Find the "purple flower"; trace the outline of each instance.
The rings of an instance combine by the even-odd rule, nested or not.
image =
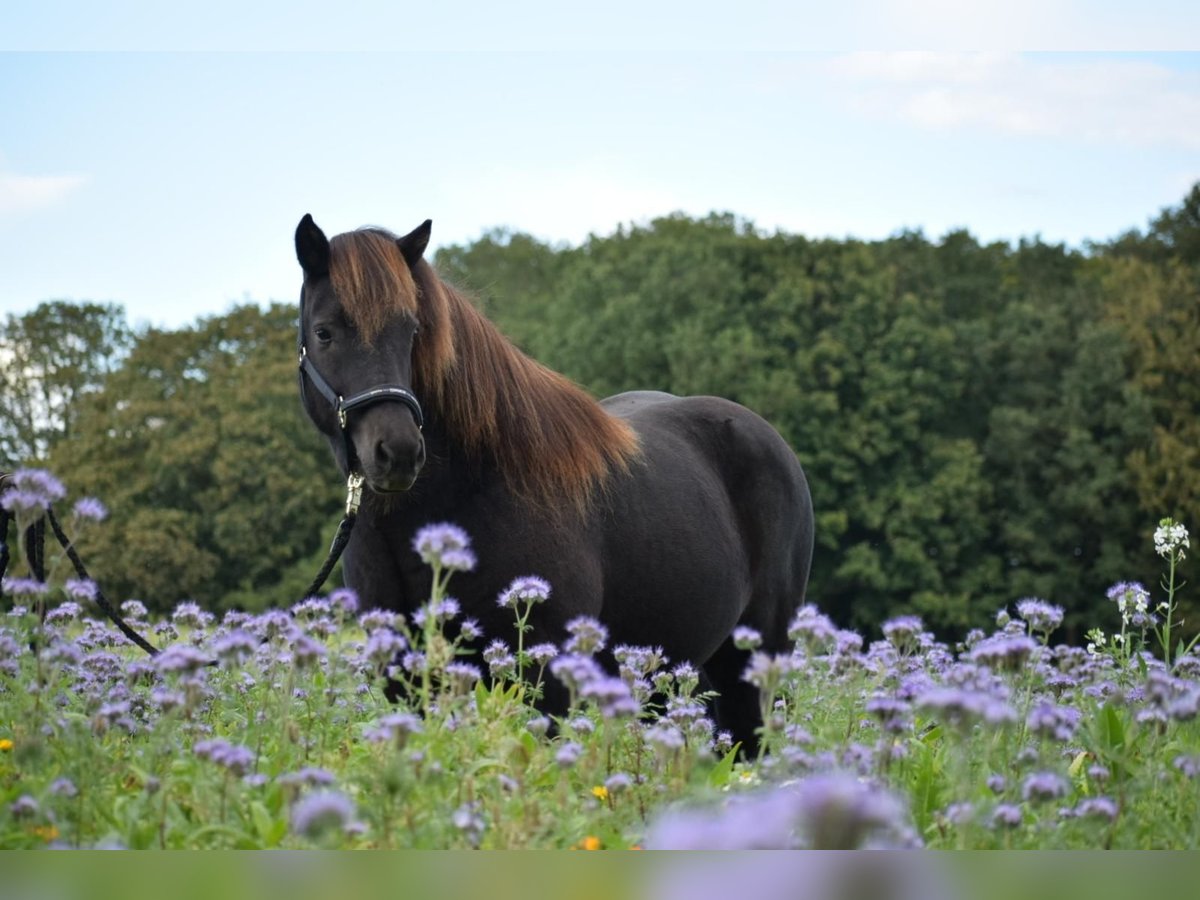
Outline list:
[[[234,775],[243,776],[254,766],[256,759],[255,753],[245,746],[230,743],[222,739],[213,739],[197,742],[193,748],[194,753],[201,758],[208,760],[224,768]]]
[[[855,849],[869,842],[902,840],[908,832],[903,806],[893,794],[844,774],[814,776],[798,784],[755,795],[737,796],[715,813],[683,812],[670,814],[651,825],[645,845],[653,849],[707,850],[786,849],[805,847],[816,849]]]
[[[471,571],[475,566],[476,560],[469,548],[470,538],[463,529],[448,523],[427,525],[419,530],[413,540],[413,548],[427,565],[445,568],[452,571]]]
[[[1041,701],[1028,714],[1026,723],[1029,730],[1034,734],[1065,742],[1073,737],[1080,723],[1081,715],[1080,710],[1067,706],[1061,706],[1048,701]]]
[[[5,577],[0,584],[4,593],[20,601],[28,602],[46,595],[48,588],[46,584],[35,579],[27,578]]]
[[[1119,807],[1111,798],[1102,796],[1083,799],[1073,810],[1073,816],[1080,818],[1096,818],[1111,822],[1115,820],[1119,813]]]
[[[316,841],[330,831],[344,831],[352,824],[355,811],[354,803],[344,794],[336,791],[320,791],[308,795],[294,805],[292,812],[291,826],[293,833]]]
[[[746,626],[739,626],[734,629],[731,636],[733,643],[738,649],[747,650],[754,650],[761,646],[762,642],[762,637],[760,632],[753,628]]]
[[[751,657],[742,679],[766,693],[773,693],[779,686],[784,678],[795,669],[795,665],[790,656],[782,654],[774,655],[755,650]]]
[[[406,744],[409,736],[423,732],[423,726],[419,717],[409,713],[395,713],[382,717],[378,722],[376,728],[367,732],[368,739],[376,742],[393,741],[400,749]]]
[[[126,619],[145,619],[148,615],[148,611],[146,606],[140,600],[134,599],[129,599],[120,604],[120,611]]]
[[[1106,594],[1107,598],[1117,604],[1118,610],[1124,622],[1130,622],[1135,614],[1146,614],[1149,608],[1150,594],[1140,582],[1120,582],[1110,587]]]
[[[1200,776],[1200,755],[1178,755],[1173,761],[1172,765],[1186,777],[1190,779],[1195,779]]]
[[[100,500],[92,497],[83,497],[73,505],[73,513],[76,519],[82,521],[103,521],[108,516],[108,510]]]
[[[607,778],[604,782],[604,786],[610,795],[616,796],[632,787],[632,780],[630,776],[622,772],[617,772]]]
[[[358,622],[363,631],[369,634],[382,629],[394,630],[397,626],[396,614],[388,611],[375,609],[364,613],[359,617]]]
[[[9,813],[16,819],[32,818],[40,811],[40,807],[35,798],[28,794],[23,794],[9,806]]]
[[[986,639],[975,645],[969,652],[968,657],[971,661],[981,663],[995,669],[1017,670],[1039,648],[1037,642],[1025,635],[1007,635],[1001,634]]]
[[[892,734],[900,734],[907,731],[911,723],[911,704],[888,696],[874,696],[866,703],[866,711],[879,719],[883,730]]]
[[[489,671],[493,678],[502,678],[511,677],[515,672],[516,660],[506,644],[499,640],[493,640],[485,649],[483,653],[483,660],[489,666]]]
[[[177,605],[171,616],[172,622],[176,627],[199,628],[208,627],[214,620],[213,615],[201,609],[197,603],[187,599]]]
[[[327,650],[323,645],[303,632],[297,632],[292,639],[291,652],[292,659],[297,668],[306,668],[327,655]]]
[[[544,642],[532,646],[528,649],[527,653],[531,662],[539,666],[544,666],[558,655],[558,648],[552,643]]]
[[[64,589],[66,594],[72,599],[79,602],[91,602],[95,600],[97,592],[97,587],[94,581],[83,579],[69,579],[65,582]]]
[[[916,698],[916,706],[938,715],[952,725],[965,728],[977,720],[992,725],[1002,725],[1016,720],[1016,713],[1007,702],[988,693],[956,687],[935,687],[925,691]]]
[[[464,836],[472,848],[476,848],[480,845],[486,826],[486,822],[480,813],[478,804],[469,802],[459,807],[452,815],[451,822]]]
[[[1017,611],[1021,617],[1029,626],[1031,631],[1048,634],[1061,625],[1064,615],[1064,611],[1062,607],[1050,604],[1043,600],[1031,597],[1019,600],[1016,605]]]
[[[406,641],[400,636],[388,629],[382,627],[371,632],[365,644],[363,651],[363,657],[377,669],[390,664],[397,654],[406,648]]]
[[[1018,805],[1004,803],[996,806],[993,810],[991,816],[992,827],[1010,828],[1017,828],[1023,821],[1023,814],[1021,809]]]
[[[536,576],[524,576],[516,579],[498,596],[498,603],[499,607],[517,610],[520,605],[531,605],[545,602],[550,596],[551,588],[548,582]]]
[[[1066,781],[1059,775],[1052,772],[1040,772],[1029,775],[1022,784],[1022,797],[1027,801],[1046,801],[1060,798],[1066,795],[1068,788]]]
[[[65,797],[69,798],[77,796],[78,790],[75,784],[67,777],[55,779],[49,786],[48,790],[51,795]]]
[[[344,587],[334,590],[328,597],[328,601],[333,610],[339,612],[342,616],[347,617],[354,615],[359,607],[358,597],[354,590]]]
[[[250,633],[239,628],[233,630],[214,639],[211,646],[214,653],[221,663],[228,666],[237,666],[253,655],[259,645],[260,641]]]
[[[835,641],[837,636],[837,630],[830,619],[822,613],[812,604],[806,604],[797,611],[788,628],[789,639],[806,645],[810,651],[823,647]]]
[[[685,745],[685,739],[683,733],[677,728],[669,724],[661,722],[646,730],[644,737],[647,743],[662,751],[669,753],[683,749]]]
[[[576,692],[593,680],[604,677],[604,673],[590,656],[580,656],[572,653],[556,657],[550,664],[551,674],[571,690]]]
[[[335,781],[334,775],[325,769],[316,767],[305,767],[295,772],[285,773],[278,776],[275,780],[280,784],[292,787],[299,787],[303,786],[312,787],[332,785]]]
[[[472,641],[476,640],[482,636],[482,631],[476,619],[469,618],[464,620],[460,623],[459,630],[460,636],[466,641]]]
[[[47,612],[45,619],[47,623],[63,623],[73,621],[79,618],[82,613],[82,609],[78,603],[68,600],[57,607]]]
[[[566,628],[570,636],[564,645],[564,649],[569,653],[585,656],[593,655],[605,647],[608,636],[607,629],[592,617],[582,616],[573,619],[567,623]]]
[[[581,754],[583,749],[581,745],[575,742],[566,742],[559,747],[555,755],[555,759],[558,766],[565,769],[573,767],[578,760]]]
[[[445,667],[445,672],[457,691],[465,692],[483,677],[479,667],[469,663],[456,661],[448,663]]]
[[[629,687],[624,680],[605,676],[588,681],[581,689],[581,696],[594,700],[599,708],[602,716],[609,719],[636,716],[640,711],[640,705],[633,696]]]
[[[915,648],[919,642],[920,637],[924,630],[923,620],[917,615],[902,615],[883,622],[882,628],[883,634],[894,647],[902,652]]]
[[[0,507],[16,515],[33,515],[38,518],[53,503],[64,498],[66,491],[62,484],[47,471],[42,469],[19,469],[11,475],[11,487],[0,494]]]
[[[172,644],[167,647],[154,658],[154,664],[160,673],[190,674],[204,669],[209,661],[207,657],[197,649],[185,644]]]

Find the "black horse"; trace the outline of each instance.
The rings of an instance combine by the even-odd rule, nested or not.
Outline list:
[[[306,412],[329,441],[344,476],[356,471],[365,477],[364,504],[345,554],[344,577],[365,606],[411,612],[430,596],[431,574],[411,546],[415,531],[431,522],[452,522],[469,533],[480,565],[453,580],[452,592],[488,638],[513,636],[512,612],[497,607],[497,595],[517,576],[538,575],[552,584],[552,597],[533,611],[531,640],[561,642],[567,621],[587,614],[608,626],[611,644],[660,645],[672,661],[693,661],[718,693],[717,723],[750,746],[760,719],[756,690],[742,680],[748,654],[734,647],[730,634],[738,624],[757,629],[768,652],[786,649],[789,620],[804,598],[813,548],[813,515],[807,480],[791,448],[765,420],[737,403],[713,397],[679,397],[657,392],[629,392],[598,402],[568,380],[524,355],[422,259],[431,232],[429,220],[402,238],[379,229],[364,229],[328,238],[307,215],[294,235],[303,277],[300,314],[301,390]]]

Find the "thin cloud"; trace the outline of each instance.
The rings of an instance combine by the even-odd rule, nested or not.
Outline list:
[[[80,176],[68,175],[45,176],[20,174],[12,172],[0,172],[0,215],[31,212],[53,206],[64,200],[67,196],[85,183],[86,179]]]
[[[1082,56],[1070,58],[1010,54],[897,52],[848,54],[829,60],[828,71],[834,84],[862,114],[935,130],[975,130],[1006,135],[1075,139],[1129,145],[1200,149],[1200,72],[1173,69],[1145,59]]]

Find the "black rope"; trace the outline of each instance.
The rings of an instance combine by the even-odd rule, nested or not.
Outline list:
[[[152,656],[156,656],[160,651],[128,625],[108,600],[90,576],[73,546],[63,531],[52,509],[47,509],[47,518],[55,536],[65,551],[80,578],[91,582],[95,587],[95,600],[97,604],[130,641]]]
[[[91,583],[95,589],[94,601],[128,639],[151,656],[156,656],[161,652],[134,630],[122,617],[90,575],[51,508],[47,507],[45,517],[27,528],[24,533],[26,554],[32,576],[39,582],[45,582],[45,525],[48,520],[53,533],[66,553],[79,577]],[[317,595],[340,558],[350,539],[361,495],[362,478],[351,476],[347,503],[347,513],[340,522],[326,559],[302,599]],[[6,574],[11,557],[7,535],[14,516],[0,507],[0,579]],[[8,474],[0,473],[0,484],[8,478]],[[4,592],[0,587],[0,600]]]
[[[2,584],[11,558],[7,535],[12,516],[7,510],[0,508],[0,600],[3,600],[4,593]]]
[[[45,536],[44,523],[40,520],[25,529],[25,553],[32,577],[39,582],[45,582],[44,559],[44,548]]]
[[[330,548],[329,554],[314,580],[307,589],[302,599],[316,596],[339,560],[350,537],[353,526],[357,515],[349,512],[341,521]]]

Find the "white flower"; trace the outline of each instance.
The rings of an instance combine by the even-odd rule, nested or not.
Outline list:
[[[1186,527],[1170,518],[1165,518],[1160,521],[1159,527],[1154,532],[1155,551],[1161,556],[1168,557],[1173,553],[1177,553],[1179,559],[1184,559],[1184,548],[1190,548],[1189,534]]]

